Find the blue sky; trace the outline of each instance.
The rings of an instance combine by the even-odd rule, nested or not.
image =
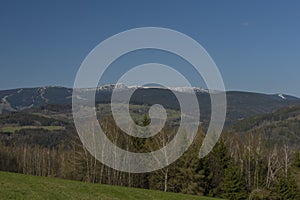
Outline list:
[[[54,85],[72,87],[76,73],[82,61],[95,46],[107,38],[122,31],[138,27],[155,26],[173,29],[184,33],[198,41],[208,52],[216,63],[223,77],[225,85],[228,90],[237,90],[254,91],[268,93],[285,93],[300,96],[300,1],[295,1],[164,1],[134,1],[130,0],[122,1],[26,1],[1,0],[0,8],[0,89]]]

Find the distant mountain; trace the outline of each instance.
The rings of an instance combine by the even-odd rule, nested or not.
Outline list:
[[[282,94],[271,95],[265,94],[247,92],[229,91],[227,95],[228,110],[227,115],[227,123],[242,119],[259,114],[272,112],[280,108],[295,105],[300,105],[300,99],[295,97]],[[0,114],[3,113],[13,111],[18,111],[34,107],[37,107],[49,104],[55,104],[60,105],[71,104],[72,98],[72,89],[61,87],[41,87],[37,88],[25,88],[0,91]],[[131,104],[145,104],[147,105],[160,104],[168,108],[178,110],[180,107],[175,95],[171,91],[159,86],[126,86],[122,84],[113,85],[106,85],[96,88],[96,103],[109,103],[113,90],[116,89],[120,92],[130,89],[137,89],[131,98]],[[210,95],[208,90],[202,88],[174,87],[172,90],[180,94],[189,95],[194,91],[197,95],[201,111],[201,115],[204,122],[209,120],[210,116]],[[81,89],[84,91],[94,91],[95,89]]]

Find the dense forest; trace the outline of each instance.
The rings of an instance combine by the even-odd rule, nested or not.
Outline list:
[[[290,137],[299,134],[294,132],[298,126],[299,108],[295,107],[280,110],[274,113],[262,115],[241,121],[234,125],[226,128],[221,138],[210,154],[201,160],[197,157],[204,135],[204,127],[200,127],[197,137],[191,146],[181,158],[167,167],[150,173],[138,174],[120,172],[105,166],[96,160],[83,146],[77,135],[74,127],[66,113],[63,117],[59,108],[55,106],[49,106],[26,112],[18,112],[5,114],[0,117],[1,124],[0,163],[0,170],[42,176],[57,177],[94,183],[117,185],[166,191],[171,192],[218,197],[229,199],[300,199],[298,186],[300,170],[300,158],[299,147],[291,142]],[[173,137],[177,129],[174,125],[165,127],[160,133],[150,139],[139,139],[126,135],[114,124],[111,116],[107,116],[99,121],[110,140],[122,148],[136,152],[145,152],[165,146]],[[269,132],[276,134],[283,130],[287,132],[280,137],[281,142],[270,141]],[[149,125],[150,121],[147,114],[135,122],[143,126]],[[14,124],[24,128],[20,129],[9,130],[7,124]],[[65,127],[62,129],[52,129],[48,127]]]

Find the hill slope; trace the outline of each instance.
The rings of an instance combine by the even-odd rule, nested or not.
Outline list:
[[[37,177],[33,176],[19,174],[0,172],[0,199],[89,199],[120,200],[124,199],[128,200],[143,199],[162,200],[166,199],[171,200],[179,200],[183,199],[188,200],[212,200],[216,198],[201,197],[189,195],[170,193],[166,193],[159,191],[112,186],[106,185],[83,183],[81,182],[65,180],[54,178]]]
[[[234,124],[231,128],[231,132],[242,134],[251,132],[258,134],[262,134],[269,144],[277,144],[281,145],[285,143],[289,144],[291,146],[296,147],[300,147],[300,106],[290,106],[292,107],[283,108],[276,111],[272,113],[264,114],[259,115],[242,120]]]

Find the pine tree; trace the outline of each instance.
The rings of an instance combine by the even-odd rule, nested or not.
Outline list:
[[[214,197],[220,197],[222,194],[222,185],[224,178],[225,170],[227,169],[231,162],[231,158],[227,148],[223,140],[220,140],[215,146],[213,150],[208,156],[208,160],[207,160],[209,168],[210,168],[209,177],[206,178],[210,181],[206,184],[209,184],[206,189],[210,188],[209,189],[208,195]]]
[[[281,199],[285,200],[289,199],[293,200],[297,200],[300,199],[299,190],[297,186],[297,184],[293,176],[289,173],[287,178],[283,176],[278,179],[278,183],[276,188],[276,192],[280,195]]]
[[[206,196],[210,195],[211,190],[212,192],[212,187],[213,173],[210,166],[209,165],[209,161],[208,157],[203,157],[205,158],[200,159],[198,167],[198,173],[202,175],[203,176],[202,181],[202,185],[204,193],[202,193]]]
[[[235,200],[246,199],[247,197],[246,185],[239,168],[236,167],[231,165],[225,170],[224,181],[222,187],[223,194],[222,196],[227,199],[231,200]]]
[[[170,191],[198,195],[205,195],[205,188],[206,183],[205,181],[206,171],[209,167],[207,165],[206,158],[202,159],[198,158],[199,151],[202,141],[202,135],[205,135],[200,130],[192,145],[189,148],[176,162],[171,165],[171,171],[170,175],[169,184]],[[180,140],[188,140],[185,138],[180,138]]]
[[[150,124],[150,120],[147,114],[144,114],[142,120],[142,126],[145,127]]]
[[[184,194],[204,195],[204,183],[205,175],[203,169],[204,171],[204,166],[199,165],[199,162],[201,162],[197,157],[197,152],[193,149],[189,149],[175,164],[176,169],[175,170],[175,175],[173,179],[169,182],[176,188],[175,192],[186,193]]]
[[[298,168],[300,168],[300,151],[296,151],[294,154],[294,166]]]
[[[145,139],[143,138],[133,137],[132,139],[132,143],[135,151],[138,152],[144,152],[146,150],[145,147]],[[142,119],[141,122],[141,126],[145,127],[150,124],[150,120],[147,114],[144,114]],[[137,131],[135,128],[133,131]]]
[[[147,150],[146,143],[146,139],[137,137],[132,137],[132,141],[133,147],[135,151],[140,153],[148,151]],[[139,187],[144,188],[149,188],[149,174],[147,173],[143,173],[141,174],[136,174],[134,175],[135,179],[138,179],[139,183]],[[150,120],[147,114],[144,114],[141,122],[141,126],[145,127],[150,124]],[[137,131],[136,129],[133,131]],[[148,131],[147,129],[146,131]]]

